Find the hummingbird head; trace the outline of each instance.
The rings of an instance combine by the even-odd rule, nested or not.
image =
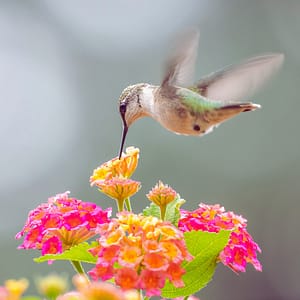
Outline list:
[[[124,89],[119,99],[119,110],[123,123],[123,130],[121,142],[119,156],[119,160],[121,157],[125,140],[129,126],[137,119],[146,115],[141,104],[143,91],[147,84],[143,83],[139,83],[141,84],[131,85]]]

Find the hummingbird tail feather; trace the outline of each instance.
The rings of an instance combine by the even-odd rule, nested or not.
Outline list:
[[[207,120],[212,123],[217,124],[221,123],[227,120],[232,118],[237,115],[243,112],[252,111],[256,110],[256,109],[260,108],[260,105],[251,103],[247,103],[233,103],[225,105],[217,109],[215,109],[209,112],[207,112],[205,116]]]
[[[223,106],[222,109],[228,110],[226,109],[233,110],[237,110],[235,111],[242,112],[253,111],[259,108],[261,108],[261,105],[257,104],[255,104],[250,102],[248,103],[231,104],[229,105]]]

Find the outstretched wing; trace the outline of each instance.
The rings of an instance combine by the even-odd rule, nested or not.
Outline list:
[[[194,30],[187,33],[179,39],[177,48],[175,49],[174,53],[170,58],[167,63],[165,75],[162,81],[161,88],[167,88],[173,86],[188,86],[191,82],[193,76],[194,70],[195,61],[197,56],[198,43],[199,37],[199,31]]]
[[[279,53],[270,53],[254,57],[247,60],[240,64],[227,67],[224,69],[211,74],[201,79],[196,85],[191,87],[191,89],[212,100],[219,101],[225,101],[236,102],[241,101],[255,93],[280,67],[284,60],[284,55]]]

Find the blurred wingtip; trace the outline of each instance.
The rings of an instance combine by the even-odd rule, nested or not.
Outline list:
[[[198,27],[194,26],[189,26],[178,32],[177,33],[174,39],[175,43],[175,44],[179,45],[183,48],[190,44],[198,44],[198,42],[200,35],[200,31]]]
[[[283,63],[285,59],[285,57],[284,53],[274,53],[273,55],[274,61],[279,65],[277,66],[281,66]]]
[[[260,109],[263,107],[259,104],[257,104],[253,103],[252,106],[253,106],[253,110]]]
[[[280,68],[282,65],[285,59],[285,57],[284,53],[267,53],[269,54],[265,54],[266,59],[276,68]]]

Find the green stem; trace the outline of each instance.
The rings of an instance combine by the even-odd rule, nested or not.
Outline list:
[[[160,208],[161,220],[163,220],[164,222],[165,218],[166,210],[166,205],[164,205],[160,206]]]
[[[81,262],[72,260],[71,261],[70,260],[71,264],[76,272],[81,275],[85,276],[85,277],[89,282],[89,279],[82,266]]]
[[[141,289],[137,290],[139,291],[140,297],[141,300],[148,300],[151,298],[148,297],[143,295],[143,291]]]
[[[131,212],[132,210],[130,199],[129,197],[125,199],[125,206],[126,204],[127,211]]]
[[[124,209],[124,199],[120,199],[122,200],[117,200],[118,210],[118,212],[122,212]]]

